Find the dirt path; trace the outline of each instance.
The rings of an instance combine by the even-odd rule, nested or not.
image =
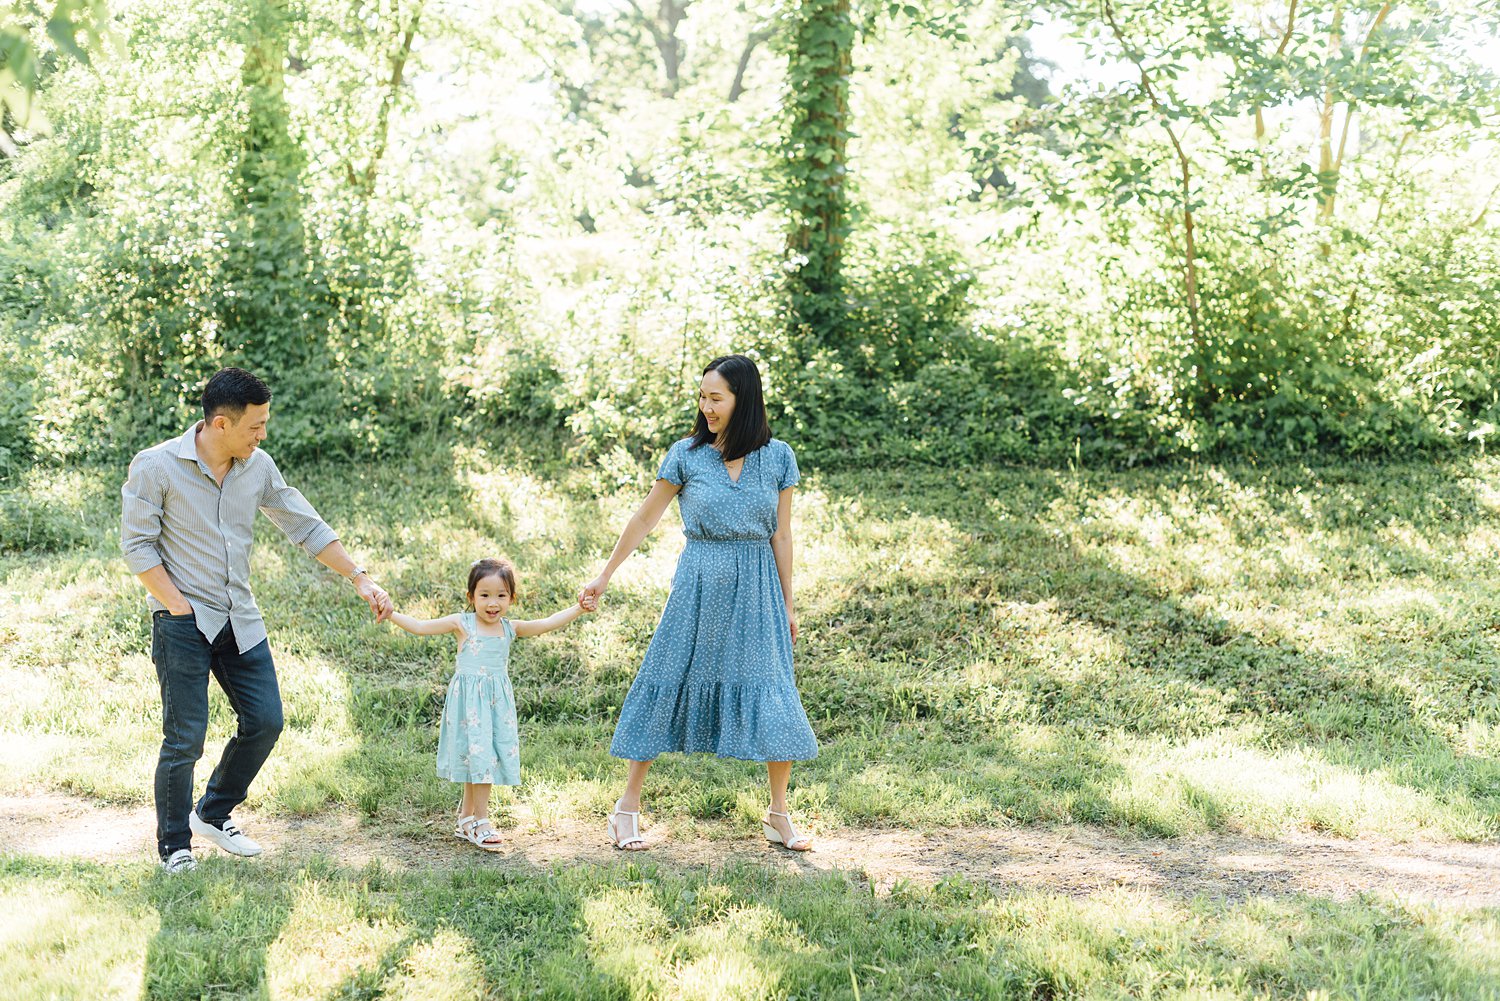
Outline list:
[[[744,861],[787,872],[847,871],[871,882],[882,894],[901,881],[927,886],[953,874],[1004,888],[1023,888],[1083,896],[1121,885],[1181,898],[1200,894],[1223,899],[1300,894],[1342,899],[1366,892],[1463,909],[1500,906],[1500,844],[1405,843],[1296,835],[1274,841],[1221,834],[1177,839],[1133,839],[1090,827],[1002,829],[970,828],[925,831],[852,829],[821,832],[814,851],[794,856],[758,839],[664,839],[647,828],[651,851],[629,856],[608,847],[601,822],[566,818],[539,825],[522,807],[506,833],[511,849],[488,856],[460,843],[437,825],[420,837],[380,837],[353,815],[323,815],[301,821],[241,813],[237,818],[269,851],[297,857],[322,852],[358,866],[377,860],[396,869],[474,864],[519,868],[571,863],[618,864],[639,860],[675,870]],[[154,816],[150,807],[118,808],[53,792],[0,797],[0,852],[112,862],[150,858]]]

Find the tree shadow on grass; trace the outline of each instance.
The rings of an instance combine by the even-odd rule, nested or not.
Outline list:
[[[645,997],[1033,997],[1235,989],[1242,994],[1300,995],[1319,988],[1378,997],[1485,996],[1500,988],[1500,977],[1468,945],[1493,930],[1482,915],[1442,914],[1380,900],[1333,901],[1292,896],[1237,903],[1166,898],[1146,889],[1106,890],[1083,900],[1032,890],[996,891],[982,883],[953,877],[930,887],[903,884],[880,896],[855,874],[799,875],[742,864],[672,873],[641,859],[623,865],[556,867],[476,864],[450,871],[346,869],[315,859],[208,865],[184,877],[138,877],[128,870],[16,860],[0,868],[0,892],[39,888],[83,895],[160,924],[144,960],[143,995],[148,999],[255,997],[485,997],[632,998]],[[82,992],[98,990],[88,942],[56,924],[32,931],[22,915],[13,932],[23,954],[60,956]],[[25,989],[28,969],[9,982]]]
[[[842,528],[852,560],[841,577],[822,581],[805,625],[813,639],[800,661],[804,698],[814,715],[888,718],[910,733],[937,730],[927,764],[964,762],[984,737],[1038,726],[1068,734],[1090,780],[1094,810],[1067,814],[1162,831],[1232,825],[1254,804],[1227,801],[1209,788],[1184,786],[1166,819],[1120,797],[1118,747],[1137,737],[1167,747],[1253,727],[1253,744],[1242,766],[1293,750],[1313,765],[1322,761],[1428,801],[1426,826],[1445,826],[1462,837],[1492,836],[1500,773],[1494,759],[1459,755],[1451,744],[1452,727],[1468,715],[1496,718],[1484,696],[1448,705],[1447,717],[1431,711],[1400,673],[1310,643],[1295,630],[1233,625],[1212,600],[1224,581],[1178,560],[1176,547],[1262,547],[1295,516],[1323,533],[1315,541],[1332,559],[1369,543],[1327,533],[1346,519],[1323,505],[1399,513],[1401,505],[1386,496],[1392,467],[1377,468],[1341,477],[1337,495],[1285,497],[1303,480],[1260,477],[1256,505],[1228,502],[1250,491],[1233,480],[1240,470],[1169,469],[1103,476],[1016,470],[946,474],[912,471],[894,491],[887,475],[831,474],[823,480],[827,508],[857,512]],[[1466,486],[1424,492],[1410,520],[1413,536],[1380,572],[1443,561],[1420,552],[1427,531],[1453,539],[1491,519]],[[1205,495],[1217,511],[1200,539],[1154,542]],[[1361,822],[1329,803],[1321,816],[1290,819],[1345,830]],[[1466,649],[1482,663],[1494,663],[1495,647],[1487,637],[1469,637]],[[886,562],[859,559],[871,549]],[[1238,585],[1254,594],[1254,577]]]
[[[533,969],[551,963],[554,976],[564,971],[581,996],[618,996],[620,987],[593,967],[585,949],[569,946],[581,924],[582,900],[558,889],[556,873],[538,869],[502,872],[480,866],[443,872],[394,873],[376,864],[352,871],[320,856],[291,863],[275,860],[222,864],[216,858],[193,874],[155,879],[143,888],[148,902],[160,914],[160,928],[147,952],[143,996],[151,1001],[208,997],[372,997],[437,990],[451,997],[513,996],[516,988],[537,986],[542,980]],[[565,964],[557,964],[555,951],[567,956]]]
[[[255,879],[238,866],[211,859],[196,872],[172,877],[159,875],[145,885],[143,895],[159,916],[160,925],[146,952],[142,996],[150,1001],[242,996],[255,993],[266,980],[266,952],[279,935],[292,909],[289,888],[281,882]]]

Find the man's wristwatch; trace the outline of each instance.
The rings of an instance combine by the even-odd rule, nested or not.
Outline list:
[[[358,577],[362,575],[369,576],[367,569],[363,567],[356,567],[349,576],[348,579],[351,583],[357,580]]]

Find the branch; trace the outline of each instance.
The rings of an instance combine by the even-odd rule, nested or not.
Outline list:
[[[1379,226],[1388,198],[1397,182],[1397,170],[1401,156],[1407,143],[1414,134],[1414,130],[1408,129],[1403,134],[1392,157],[1389,177],[1378,202],[1376,215],[1371,226]],[[1352,326],[1361,288],[1357,281],[1352,287],[1344,309],[1339,335],[1340,340],[1347,336]]]
[[[771,37],[774,29],[768,27],[751,31],[748,35],[740,56],[730,90],[727,99],[727,103],[735,103],[744,91],[744,79],[750,60],[755,49]]]
[[[1275,58],[1283,55],[1293,34],[1298,0],[1290,0],[1286,28],[1280,43],[1275,53]]]
[[[378,166],[384,155],[388,143],[389,121],[391,109],[394,104],[403,80],[405,64],[410,55],[419,20],[422,12],[423,2],[419,2],[402,36],[397,50],[391,57],[391,75],[377,115],[376,134],[376,144],[370,160],[358,181],[358,186],[367,195],[373,193]]]
[[[1343,125],[1338,152],[1333,165],[1333,169],[1336,174],[1340,170],[1344,156],[1350,125],[1355,109],[1355,102],[1352,98],[1347,101],[1345,121]],[[1356,58],[1356,64],[1362,62],[1369,49],[1372,40],[1375,33],[1380,27],[1392,9],[1392,4],[1386,3],[1382,7],[1371,26],[1359,54]]]
[[[1488,212],[1491,205],[1497,193],[1500,192],[1500,184],[1497,184],[1490,192],[1473,218],[1460,229],[1466,230],[1477,227],[1481,223]]]
[[[1262,105],[1257,101],[1254,106],[1255,139],[1261,154],[1261,165],[1262,181],[1268,184],[1270,180],[1270,169],[1263,150],[1267,131],[1264,118]],[[1289,0],[1289,4],[1286,27],[1273,58],[1278,58],[1283,55],[1291,39],[1294,29],[1298,0]]]
[[[1378,225],[1381,220],[1388,198],[1396,184],[1397,180],[1396,170],[1401,156],[1407,143],[1414,133],[1412,129],[1408,129],[1403,134],[1394,153],[1387,183],[1381,195],[1377,205],[1377,213],[1372,223]]]
[[[1324,187],[1332,173],[1332,156],[1331,143],[1332,125],[1335,94],[1331,78],[1325,87],[1325,97],[1319,125],[1319,190],[1317,196],[1319,220],[1327,220],[1331,215],[1332,206],[1329,192]],[[1334,9],[1329,41],[1329,63],[1333,61],[1342,45],[1341,33],[1343,12],[1342,4],[1337,4]],[[1325,256],[1330,252],[1326,242],[1322,248]]]
[[[1198,313],[1196,256],[1193,232],[1193,220],[1191,194],[1191,162],[1167,119],[1166,110],[1158,98],[1144,64],[1144,58],[1131,47],[1116,20],[1110,0],[1103,0],[1104,16],[1127,58],[1139,70],[1142,92],[1147,96],[1153,109],[1162,117],[1162,125],[1177,156],[1182,178],[1184,235],[1185,293],[1191,330],[1195,347],[1202,347],[1202,337]]]
[[[647,15],[635,0],[627,0],[628,5],[637,15],[652,37],[655,44],[660,49],[663,39],[660,29],[653,17]]]

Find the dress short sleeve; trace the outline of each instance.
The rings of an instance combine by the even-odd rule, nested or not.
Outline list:
[[[790,446],[784,442],[780,443],[780,468],[778,476],[778,492],[796,484],[800,479],[800,472],[798,468],[794,453]]]
[[[672,445],[662,462],[657,474],[657,479],[663,479],[681,487],[686,482],[686,464],[684,460],[685,440],[679,440]]]

